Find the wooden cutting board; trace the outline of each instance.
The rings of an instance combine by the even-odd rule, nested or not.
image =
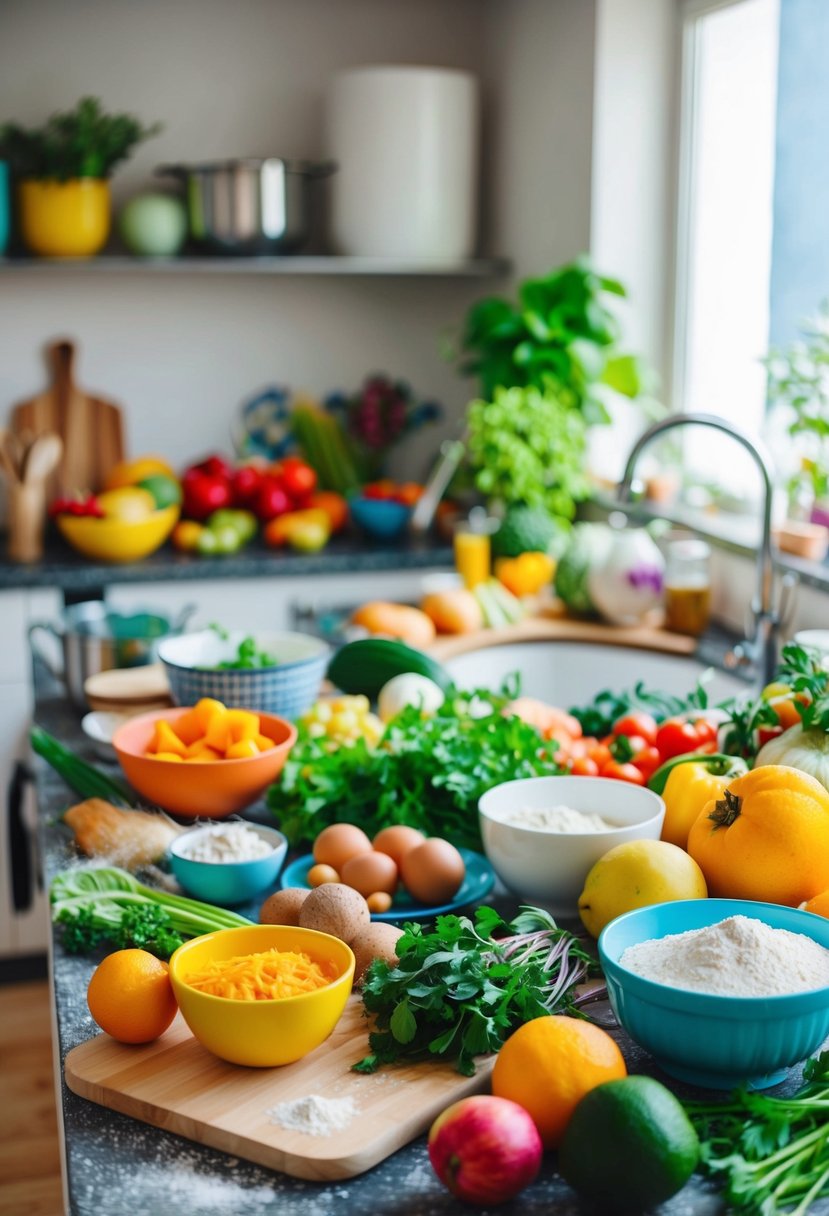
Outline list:
[[[47,432],[60,434],[64,447],[62,459],[47,481],[47,501],[59,495],[69,495],[79,492],[96,492],[102,489],[107,473],[125,456],[123,414],[117,405],[100,397],[83,392],[74,381],[73,367],[76,348],[70,341],[60,341],[47,347],[47,357],[52,375],[52,383],[44,392],[15,406],[12,411],[9,429],[19,442],[25,443]]]
[[[463,1077],[447,1065],[429,1062],[387,1068],[369,1076],[352,1072],[349,1067],[367,1053],[367,1026],[359,997],[353,994],[335,1031],[321,1047],[295,1064],[273,1069],[242,1068],[217,1059],[191,1035],[180,1014],[163,1037],[145,1046],[129,1047],[102,1034],[74,1048],[65,1059],[65,1079],[70,1090],[80,1096],[178,1135],[299,1178],[322,1181],[354,1177],[370,1168],[428,1129],[435,1117],[451,1103],[486,1087],[494,1057],[481,1061],[474,1077]],[[348,1126],[329,1135],[313,1135],[279,1126],[266,1113],[274,1106],[312,1095],[353,1101],[355,1113]]]

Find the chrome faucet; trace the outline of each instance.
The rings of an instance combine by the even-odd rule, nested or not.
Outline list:
[[[762,536],[757,555],[757,586],[751,605],[753,620],[753,636],[740,646],[740,653],[754,665],[764,685],[772,680],[776,664],[776,645],[781,616],[773,606],[774,571],[771,542],[771,524],[773,489],[773,473],[770,457],[762,444],[753,440],[743,431],[716,415],[688,413],[668,416],[654,424],[641,435],[629,454],[623,477],[618,488],[618,496],[621,503],[629,502],[635,467],[643,450],[655,439],[674,428],[694,425],[707,426],[731,436],[749,452],[760,473],[763,486]]]

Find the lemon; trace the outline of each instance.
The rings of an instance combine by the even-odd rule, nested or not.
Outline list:
[[[634,1076],[598,1084],[579,1102],[569,1122],[560,1147],[558,1163],[561,1174],[576,1191],[602,1213],[619,1212],[643,1213],[666,1200],[683,1187],[697,1167],[700,1151],[698,1137],[679,1100],[657,1080],[644,1076]]]
[[[107,491],[96,497],[105,517],[123,522],[134,522],[145,519],[157,509],[154,497],[148,490],[130,486]]]
[[[127,461],[122,461],[113,466],[106,478],[105,489],[110,490],[134,485],[147,478],[156,475],[161,475],[171,478],[175,478],[174,471],[167,461],[158,455],[151,454]]]
[[[604,927],[616,917],[635,908],[673,900],[707,897],[706,881],[699,866],[682,848],[663,841],[646,839],[626,842],[613,848],[599,859],[588,873],[578,904],[581,920],[589,933],[597,938]]]

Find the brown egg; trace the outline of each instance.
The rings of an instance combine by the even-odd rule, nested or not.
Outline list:
[[[374,836],[372,846],[375,850],[388,855],[400,866],[404,854],[412,848],[416,847],[424,842],[426,838],[423,833],[411,827],[403,825],[395,825],[383,829]]]
[[[401,867],[401,877],[406,888],[414,899],[428,905],[439,905],[451,900],[461,887],[465,876],[465,866],[462,856],[452,844],[440,838],[428,838],[425,842],[405,854]]]
[[[365,833],[355,825],[344,823],[335,823],[323,829],[315,839],[313,847],[313,855],[315,863],[329,865],[340,874],[345,863],[349,858],[372,849],[371,842]]]
[[[378,892],[386,892],[391,895],[395,891],[398,881],[398,866],[387,854],[370,850],[350,858],[342,868],[340,873],[342,882],[358,891],[365,897]]]
[[[337,871],[332,866],[323,864],[315,864],[307,871],[306,880],[310,887],[314,888],[325,883],[336,883],[340,882],[340,876]]]
[[[374,914],[387,912],[392,907],[392,896],[386,892],[383,891],[379,892],[375,892],[365,898],[370,912]]]

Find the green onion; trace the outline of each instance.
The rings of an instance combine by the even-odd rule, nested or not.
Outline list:
[[[30,739],[33,750],[50,764],[73,790],[83,798],[99,797],[115,804],[134,808],[138,805],[132,794],[125,785],[83,760],[42,728],[36,726],[31,729]]]

